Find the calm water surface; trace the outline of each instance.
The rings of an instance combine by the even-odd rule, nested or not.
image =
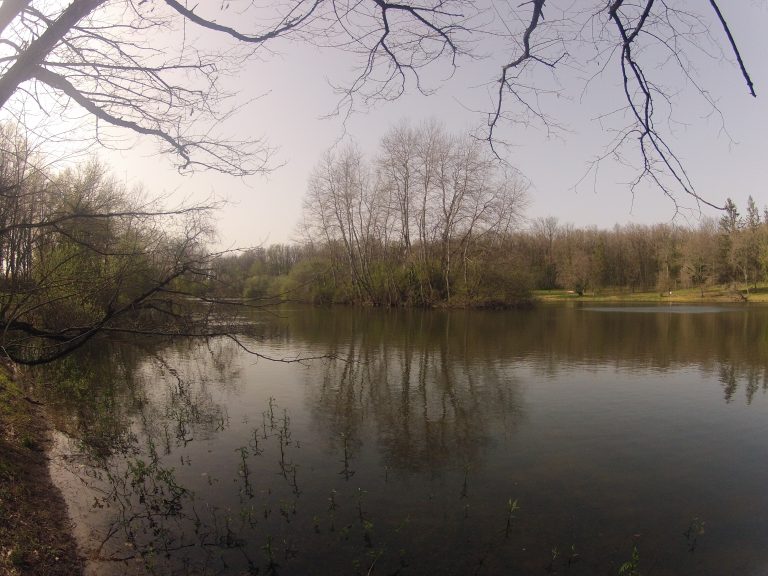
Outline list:
[[[542,306],[535,310],[514,312],[463,312],[285,308],[277,315],[254,316],[252,332],[241,343],[275,359],[331,355],[328,359],[294,363],[272,362],[250,356],[233,341],[99,344],[38,376],[60,431],[53,471],[65,491],[92,574],[615,574],[634,557],[640,574],[768,574],[768,307],[591,307]]]

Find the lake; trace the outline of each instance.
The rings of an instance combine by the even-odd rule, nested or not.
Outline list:
[[[390,574],[755,575],[768,573],[768,306],[589,306],[543,305],[526,311],[434,311],[288,307],[247,317],[252,326],[239,340],[101,342],[37,374],[36,395],[45,399],[58,430],[52,471],[66,498],[92,574]],[[247,354],[244,347],[275,359],[324,358],[289,362],[272,361]]]

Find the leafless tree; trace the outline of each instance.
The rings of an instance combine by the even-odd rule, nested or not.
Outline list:
[[[415,132],[407,123],[401,123],[384,136],[381,142],[382,153],[379,164],[380,170],[381,185],[392,193],[392,208],[399,218],[397,223],[404,252],[405,259],[410,258],[412,246],[411,238],[412,226],[412,218],[416,194],[414,190],[417,182],[416,165],[416,137]]]
[[[308,194],[305,200],[305,221],[309,224],[308,237],[323,238],[326,246],[333,248],[338,245],[358,298],[362,300],[376,301],[371,280],[371,263],[378,244],[382,244],[382,236],[387,228],[381,220],[387,216],[381,191],[374,186],[368,166],[359,150],[350,146],[337,153],[328,151],[316,168],[310,180]]]
[[[338,153],[328,152],[316,169],[310,181],[304,212],[309,236],[331,248],[341,246],[349,274],[358,290],[358,296],[378,303],[378,297],[373,285],[372,264],[388,250],[395,250],[398,255],[397,264],[412,268],[417,275],[428,279],[430,269],[440,270],[442,296],[450,299],[455,260],[463,264],[465,278],[468,264],[476,244],[492,236],[503,237],[520,221],[525,203],[526,187],[517,174],[506,171],[481,142],[473,138],[452,136],[431,124],[416,130],[401,124],[382,139],[381,151],[374,164],[379,166],[379,179],[374,186],[362,155],[352,147]],[[388,239],[390,223],[394,225],[399,237],[394,242]],[[422,290],[434,288],[427,279]],[[419,238],[416,246],[412,246],[411,236]]]

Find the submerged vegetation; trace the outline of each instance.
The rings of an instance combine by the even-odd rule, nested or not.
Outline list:
[[[763,452],[763,443],[744,439],[744,426],[760,426],[765,405],[767,349],[760,345],[765,311],[730,307],[731,312],[688,314],[622,314],[544,305],[540,309],[505,312],[334,309],[291,307],[282,318],[255,316],[261,331],[254,336],[266,350],[334,350],[336,357],[309,365],[252,363],[233,341],[118,344],[85,347],[73,358],[36,371],[40,392],[58,426],[72,438],[62,462],[80,478],[74,496],[91,516],[84,552],[102,572],[229,574],[495,574],[499,572],[612,576],[651,572],[714,574],[736,559],[752,567],[764,557],[759,528],[744,536],[740,526],[755,524],[753,498],[764,482],[759,459],[737,455],[724,466],[712,466],[712,458],[732,454],[736,441],[751,455]],[[744,479],[737,497],[729,489],[711,496],[712,486],[729,485],[735,473]],[[734,497],[751,504],[740,517],[731,505]],[[676,505],[659,507],[657,497],[662,489]],[[685,409],[694,398],[706,405],[702,413]],[[689,482],[696,476],[707,494]]]

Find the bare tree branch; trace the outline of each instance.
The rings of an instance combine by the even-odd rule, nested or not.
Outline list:
[[[48,70],[38,67],[33,72],[32,76],[67,95],[86,110],[98,118],[116,126],[127,128],[140,134],[154,136],[167,142],[184,160],[183,168],[189,167],[191,162],[187,146],[172,136],[161,130],[153,128],[147,128],[136,123],[110,114],[98,106],[91,100],[81,93],[65,78]]]
[[[710,0],[711,5],[715,11],[720,22],[728,38],[731,47],[736,57],[742,74],[747,84],[749,91],[753,97],[757,97],[753,83],[747,71],[747,70],[730,29],[716,1],[714,0]]]
[[[106,2],[106,0],[74,0],[47,29],[18,55],[14,63],[0,78],[0,108],[4,107],[10,98],[22,83],[32,78],[34,71],[62,39],[84,17]]]

